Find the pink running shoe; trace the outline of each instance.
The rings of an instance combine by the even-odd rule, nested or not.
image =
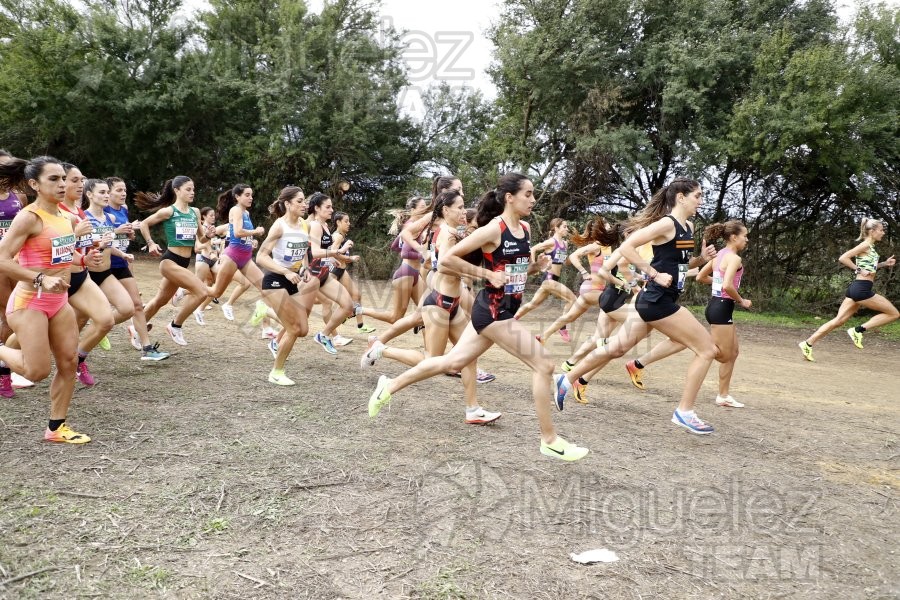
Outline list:
[[[8,398],[11,398],[15,396],[15,393],[12,384],[12,379],[11,375],[0,375],[0,396]]]
[[[85,361],[78,363],[76,374],[77,378],[84,386],[93,386],[96,382],[94,378],[90,372]]]
[[[563,340],[567,343],[570,343],[571,340],[569,332],[567,328],[564,328],[559,330],[559,334]]]

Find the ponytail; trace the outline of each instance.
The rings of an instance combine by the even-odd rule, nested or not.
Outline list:
[[[302,188],[295,186],[286,186],[281,191],[275,201],[269,205],[268,210],[269,214],[275,219],[282,217],[287,213],[286,204],[299,194],[303,192]]]
[[[403,226],[410,218],[415,211],[416,207],[420,202],[424,202],[424,198],[420,196],[412,196],[407,201],[404,209],[396,209],[391,211],[388,213],[395,217],[388,231],[389,235],[398,235]]]
[[[745,229],[745,225],[739,220],[730,220],[724,223],[714,223],[707,226],[703,232],[703,237],[707,243],[713,243],[721,238],[726,243],[734,236],[738,235]]]
[[[655,193],[648,204],[628,221],[627,226],[629,231],[636,231],[656,221],[670,213],[676,204],[677,194],[688,194],[700,188],[699,181],[683,178],[676,178],[668,185],[662,188]]]
[[[36,196],[35,191],[25,184],[30,180],[38,180],[45,167],[50,164],[62,165],[61,161],[49,156],[42,156],[34,158],[29,161],[13,157],[6,154],[7,160],[0,163],[0,189],[6,189],[10,190],[23,189],[28,196]]]
[[[880,221],[866,217],[861,220],[860,230],[860,234],[856,241],[861,241],[867,238],[870,230],[874,228],[881,223]]]
[[[236,202],[236,198],[251,186],[246,184],[238,183],[230,190],[228,190],[218,196],[216,210],[217,220],[224,223],[229,221],[229,212]]]
[[[519,192],[522,187],[524,181],[529,180],[526,176],[519,173],[512,173],[504,174],[500,179],[496,188],[484,194],[478,204],[476,217],[478,226],[483,227],[496,217],[502,214],[506,206],[506,194],[510,194],[514,195]]]
[[[175,201],[176,197],[175,190],[180,188],[192,180],[187,176],[179,175],[172,179],[166,181],[159,195],[153,193],[143,192],[138,192],[135,194],[134,201],[137,208],[142,211],[148,212],[172,205]]]
[[[581,247],[593,243],[598,243],[602,246],[614,247],[619,245],[624,237],[624,226],[619,223],[609,225],[603,217],[598,215],[586,224],[583,234],[574,234],[570,239],[576,246]]]

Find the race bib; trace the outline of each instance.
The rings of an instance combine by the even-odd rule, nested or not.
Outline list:
[[[76,239],[74,234],[63,235],[51,238],[51,265],[60,265],[71,264],[73,260],[73,255],[76,245]]]
[[[190,241],[195,239],[197,227],[195,223],[191,222],[189,223],[176,223],[175,230],[175,236],[177,241]]]
[[[685,283],[686,276],[689,266],[689,265],[681,262],[678,266],[678,273],[677,288],[679,292],[683,290]]]
[[[712,282],[712,296],[718,298],[722,297],[723,293],[723,279],[721,274],[714,274]]]
[[[86,235],[77,237],[75,243],[77,249],[89,248],[93,246],[93,234],[88,234]]]
[[[116,234],[114,245],[116,248],[123,252],[127,252],[131,241],[127,234]]]
[[[114,235],[114,228],[110,226],[95,226],[92,235],[92,243],[96,243],[104,241],[105,236],[107,239],[110,235]]]
[[[504,268],[506,279],[504,290],[504,295],[514,295],[524,293],[529,264],[527,258],[520,258],[523,262],[506,264]]]
[[[12,220],[0,220],[0,240],[4,237],[11,226]]]

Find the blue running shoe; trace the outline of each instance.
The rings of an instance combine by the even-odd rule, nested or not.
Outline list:
[[[567,379],[565,373],[554,377],[555,385],[555,396],[554,400],[557,408],[560,411],[564,410],[565,398],[572,388],[572,384]]]
[[[337,355],[337,350],[333,345],[331,339],[324,335],[320,332],[315,335],[315,341],[322,346],[324,350],[328,353],[332,355]]]
[[[703,435],[712,433],[715,429],[710,425],[705,423],[692,411],[686,413],[682,413],[676,409],[673,414],[672,422],[689,430],[690,432]]]

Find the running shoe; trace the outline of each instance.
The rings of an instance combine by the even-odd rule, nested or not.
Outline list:
[[[367,324],[363,324],[362,326],[357,326],[357,331],[360,333],[371,333],[373,332],[377,329]]]
[[[111,350],[111,345],[110,341],[107,336],[104,336],[98,343],[98,345],[102,350],[107,351]]]
[[[261,300],[257,300],[254,309],[254,311],[249,321],[249,324],[254,327],[259,326],[268,314],[268,307],[265,302]],[[223,305],[223,312],[224,310],[224,306],[229,306],[229,312],[231,312],[231,305]],[[233,320],[233,312],[232,317],[228,320]],[[225,318],[228,318],[227,313]]]
[[[575,365],[574,365],[567,360],[568,361],[564,361],[564,362],[561,366],[562,371],[565,373],[571,372]]]
[[[277,333],[272,327],[267,327],[261,330],[261,339],[265,339],[268,340],[277,338]]]
[[[643,369],[635,366],[635,361],[631,361],[627,362],[625,366],[628,373],[632,382],[635,387],[641,390],[646,389],[642,381],[642,373]]]
[[[848,334],[855,346],[859,349],[863,349],[863,335],[861,332],[857,332],[853,326],[847,330]]]
[[[14,372],[13,372],[11,377],[12,381],[12,386],[15,388],[24,388],[33,387],[35,384],[31,381],[20,375]]]
[[[542,439],[540,450],[542,454],[566,461],[575,461],[581,459],[589,453],[589,449],[577,446],[568,442],[560,436],[557,436],[553,443],[547,444]]]
[[[360,363],[361,368],[366,368],[374,366],[375,362],[382,357],[382,354],[385,347],[378,339],[374,337],[370,339],[367,349],[363,354]]]
[[[186,294],[185,290],[183,288],[179,288],[175,293],[171,299],[172,306],[177,307]]]
[[[382,408],[391,401],[391,395],[388,389],[391,380],[385,375],[380,376],[375,390],[370,397],[368,405],[368,411],[370,418],[376,417]]]
[[[233,309],[232,305],[228,304],[229,303],[225,303],[220,305],[222,311],[225,318],[230,321],[234,321],[234,316]]]
[[[63,423],[56,431],[51,431],[49,428],[45,430],[44,438],[46,441],[76,444],[82,444],[90,442],[91,438],[87,435],[76,432]]]
[[[277,370],[273,369],[269,374],[268,381],[277,385],[284,386],[291,386],[295,385],[295,382],[286,376],[284,370]]]
[[[12,398],[15,394],[12,383],[12,376],[4,374],[5,375],[0,375],[0,396],[8,398]]]
[[[415,325],[413,329],[414,335],[417,335],[420,331],[424,330],[425,326],[423,325]]]
[[[737,402],[734,398],[729,395],[723,397],[718,394],[715,401],[717,406],[737,408],[742,408],[745,406],[743,403]]]
[[[445,376],[457,378],[461,378],[462,375],[460,371],[457,371],[453,372],[449,372],[445,373]]]
[[[479,406],[476,410],[466,410],[466,424],[474,424],[483,425],[491,423],[499,419],[502,415],[502,413],[496,412],[489,412]]]
[[[193,314],[195,319],[198,324],[198,325],[203,326],[205,325],[205,321],[203,311],[199,309],[196,309]]]
[[[277,340],[273,338],[268,342],[267,346],[272,354],[273,358],[277,358],[278,348],[279,348]]]
[[[78,363],[76,370],[76,377],[83,385],[88,386],[92,386],[96,384],[96,381],[89,371],[86,361],[81,361],[83,362]]]
[[[352,338],[348,338],[341,335],[335,335],[332,339],[332,344],[336,347],[342,347],[350,344],[353,340]]]
[[[326,352],[333,355],[337,355],[337,351],[334,346],[331,339],[320,332],[315,335],[314,339],[317,343],[321,345]]]
[[[570,334],[567,328],[564,328],[559,330],[559,334],[562,339],[567,343],[570,343],[571,339]]]
[[[478,369],[477,371],[477,375],[476,379],[477,383],[481,384],[488,383],[493,381],[497,378],[494,374]]]
[[[175,327],[170,323],[166,325],[166,329],[169,334],[174,342],[179,345],[184,346],[188,345],[183,335],[182,327]]]
[[[572,384],[567,379],[565,374],[554,376],[555,388],[554,403],[559,411],[564,410],[564,405],[566,396],[572,388]]]
[[[168,358],[171,354],[158,350],[159,344],[157,341],[157,343],[142,349],[141,360],[144,361],[160,361]]]
[[[141,350],[143,349],[138,335],[135,328],[132,324],[127,325],[127,330],[129,334],[130,340],[132,347],[137,350]]]
[[[688,429],[690,432],[703,435],[712,433],[715,429],[710,425],[705,423],[692,411],[686,413],[682,413],[676,409],[673,414],[671,422]]]
[[[577,402],[581,404],[588,404],[587,393],[586,395],[587,388],[587,384],[582,384],[577,381],[573,385],[573,389],[574,397]]]
[[[215,297],[217,298],[212,298],[211,302],[214,304],[219,305],[220,303],[219,298]]]
[[[798,345],[802,352],[805,359],[811,362],[815,362],[813,355],[812,346],[804,340],[799,343]]]

